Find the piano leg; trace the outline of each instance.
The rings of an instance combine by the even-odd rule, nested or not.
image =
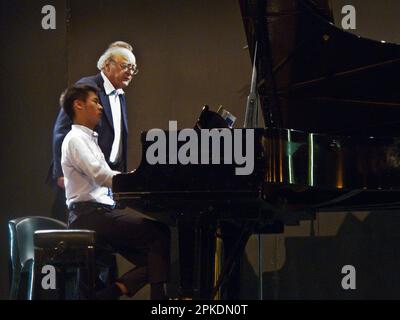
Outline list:
[[[222,236],[224,243],[224,250],[223,267],[215,286],[212,290],[208,299],[214,299],[219,289],[222,288],[222,299],[226,299],[230,300],[235,299],[239,299],[240,287],[240,263],[247,243],[249,238],[254,231],[254,225],[250,223],[243,226],[234,228],[231,226],[222,228]],[[235,234],[230,233],[234,230],[238,231]],[[229,233],[227,233],[227,228],[229,228]],[[225,230],[225,236],[224,233],[224,228]]]
[[[228,273],[225,279],[221,285],[220,296],[222,300],[240,300],[240,287],[241,265],[242,259],[244,252],[244,246],[242,251],[241,247],[239,252],[235,253],[234,250],[238,241],[238,237],[243,230],[243,225],[229,221],[221,221],[220,223],[221,237],[223,245],[223,250],[222,267],[228,262],[229,258],[232,254],[236,255],[233,262],[231,269]],[[242,240],[245,246],[249,238]],[[214,285],[217,285],[216,280]]]
[[[193,220],[189,219],[182,215],[178,217],[177,222],[178,237],[179,259],[179,295],[182,297],[186,297],[193,298],[194,275],[193,271],[194,261],[194,249],[193,251],[195,240],[195,229],[193,224]]]
[[[216,226],[215,222],[206,218],[207,217],[198,216],[195,225],[195,244],[194,248],[195,252],[194,275],[195,282],[194,291],[194,299],[208,299],[213,288],[215,248]]]
[[[188,216],[181,215],[177,221],[178,229],[180,276],[180,295],[186,297],[192,297],[195,299],[208,299],[213,288],[214,270],[215,241],[216,225],[214,220],[198,214],[195,218]]]

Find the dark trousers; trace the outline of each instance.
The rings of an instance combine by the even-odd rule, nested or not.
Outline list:
[[[135,267],[123,275],[117,280],[124,284],[127,288],[131,297],[133,295],[147,283],[165,283],[168,279],[170,260],[170,232],[168,226],[156,221],[137,216],[133,214],[118,210],[113,210],[104,206],[93,203],[83,203],[69,212],[69,228],[80,229],[88,229],[96,231],[96,236],[97,242],[109,244],[113,249],[135,265]]]

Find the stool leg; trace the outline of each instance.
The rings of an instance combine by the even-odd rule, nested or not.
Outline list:
[[[29,275],[28,291],[27,298],[29,300],[36,300],[40,299],[40,295],[39,292],[41,291],[40,284],[41,278],[40,276],[41,272],[42,258],[42,254],[41,250],[36,249],[34,253],[34,259],[31,265]]]
[[[36,264],[34,258],[30,263],[28,270],[28,275],[27,292],[26,299],[29,300],[33,300],[34,289],[35,283],[35,279],[38,277],[35,277],[35,266]]]
[[[96,275],[95,264],[95,259],[94,248],[93,246],[89,246],[87,247],[86,256],[86,265],[88,277],[88,284],[89,294],[88,292],[89,297],[87,298],[94,300],[95,298],[95,279]]]
[[[18,295],[20,286],[20,282],[21,276],[20,271],[18,271],[14,270],[12,275],[11,286],[9,297],[10,300],[18,300]]]
[[[61,265],[59,268],[58,283],[59,295],[57,298],[60,300],[65,300],[66,298],[66,275],[67,269],[65,266]]]

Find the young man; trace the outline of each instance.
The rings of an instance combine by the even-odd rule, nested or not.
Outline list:
[[[90,85],[76,85],[66,90],[62,99],[62,104],[64,111],[73,122],[71,130],[63,140],[62,147],[61,165],[63,170],[67,204],[69,211],[69,227],[76,229],[88,229],[96,231],[97,241],[107,243],[123,256],[134,264],[135,268],[126,273],[111,286],[96,294],[98,299],[114,299],[124,294],[132,296],[147,283],[151,283],[151,299],[165,299],[164,285],[167,280],[169,268],[169,258],[170,236],[168,227],[158,222],[118,211],[113,211],[115,203],[111,195],[112,177],[119,172],[111,169],[106,160],[98,144],[98,135],[94,130],[101,118],[103,109],[99,102],[97,88]]]

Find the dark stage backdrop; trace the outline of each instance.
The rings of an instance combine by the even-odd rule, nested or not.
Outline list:
[[[8,219],[31,215],[48,215],[53,196],[51,189],[44,184],[50,161],[52,124],[54,121],[57,108],[57,102],[60,92],[66,85],[68,76],[67,69],[66,34],[65,21],[66,5],[64,0],[51,1],[57,8],[57,30],[45,31],[41,28],[41,9],[48,1],[26,1],[1,1],[0,14],[0,70],[0,90],[1,116],[0,136],[2,148],[0,155],[1,172],[0,185],[1,202],[0,215],[0,298],[6,299],[8,295],[8,258],[7,223]]]
[[[49,0],[0,0],[0,89],[1,117],[0,136],[2,148],[0,155],[1,174],[0,185],[0,299],[8,298],[8,258],[7,223],[9,219],[30,215],[49,215],[54,195],[51,189],[45,182],[51,159],[51,140],[53,124],[58,111],[58,98],[63,89],[83,76],[95,74],[97,59],[109,43],[116,40],[124,40],[133,44],[140,71],[126,91],[129,123],[129,170],[137,167],[141,158],[139,135],[141,131],[157,127],[167,129],[168,120],[177,120],[180,128],[193,126],[203,105],[208,104],[215,110],[221,104],[238,117],[237,124],[243,123],[245,104],[249,86],[251,68],[238,2],[234,0],[142,0],[138,1],[124,0]],[[300,270],[310,270],[310,264],[314,265],[322,258],[314,247],[324,246],[314,239],[312,243],[293,241],[293,236],[308,238],[308,226],[302,225],[277,238],[265,237],[266,247],[271,262],[265,265],[265,284],[269,291],[268,297],[311,297],[317,294],[319,289],[300,283],[301,275],[314,277]],[[388,28],[382,28],[382,19],[370,19],[378,14],[392,16],[394,12],[400,12],[399,4],[394,1],[384,1],[380,11],[369,9],[377,1],[352,1],[362,9],[357,31],[365,35],[372,34],[390,41],[400,42],[399,24],[388,21]],[[247,248],[244,298],[254,298],[256,291],[255,242],[252,238]],[[278,271],[285,264],[284,246],[289,253],[298,253],[295,245],[312,257],[307,259],[292,254],[290,270],[298,270],[299,278],[291,278],[283,272],[280,276],[281,282],[276,282]],[[42,30],[42,6],[51,4],[56,8],[56,30]],[[337,237],[336,231],[344,220],[319,217],[318,224],[326,227],[317,235]],[[327,288],[321,296],[340,298],[340,294]],[[358,233],[361,242],[369,233]],[[395,243],[396,234],[386,240]],[[176,248],[173,247],[174,263],[176,263]],[[362,250],[361,259],[365,259],[367,252]],[[289,295],[295,286],[297,295]],[[339,2],[333,8],[338,11],[340,6]],[[333,254],[333,264],[341,263],[336,261]],[[396,266],[390,261],[385,262],[391,266]],[[327,282],[320,276],[321,282]]]

